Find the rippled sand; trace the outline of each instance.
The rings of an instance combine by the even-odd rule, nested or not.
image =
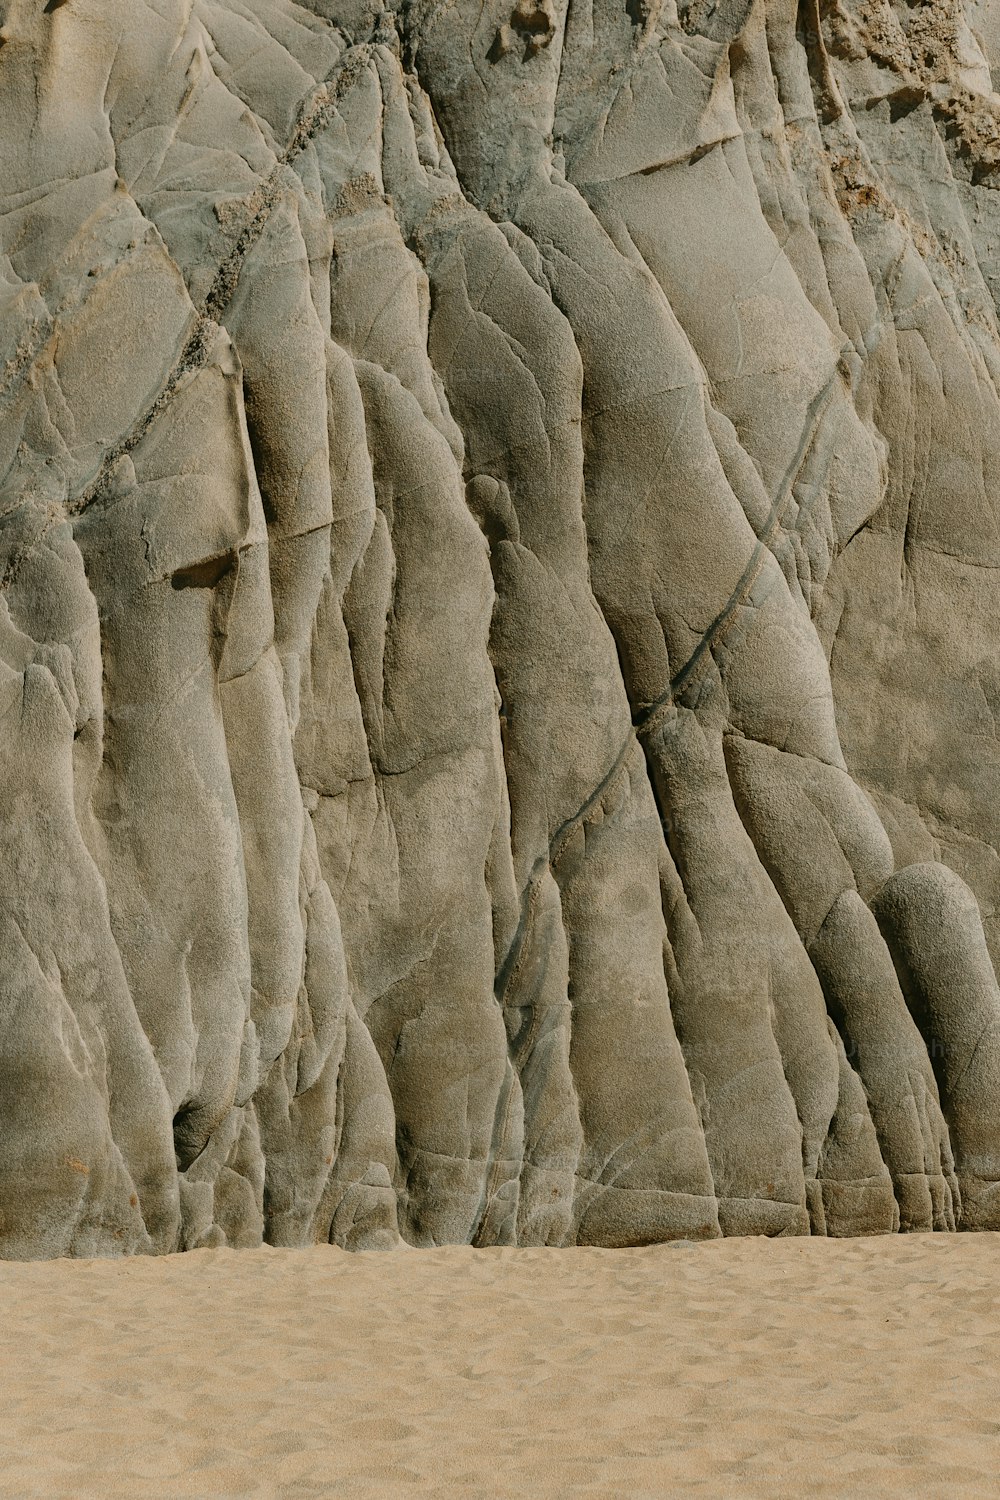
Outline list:
[[[157,1260],[0,1264],[2,1496],[141,1497],[625,1496],[1000,1496],[1000,1234],[840,1241],[743,1240],[627,1251],[447,1250],[350,1256],[335,1249],[200,1252]]]

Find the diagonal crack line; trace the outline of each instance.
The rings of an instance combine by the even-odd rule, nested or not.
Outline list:
[[[205,365],[215,335],[236,287],[245,260],[260,237],[281,194],[283,172],[333,118],[341,101],[358,81],[374,54],[374,43],[367,43],[348,49],[332,71],[304,102],[289,141],[266,179],[242,201],[247,220],[234,245],[220,265],[180,353],[156,396],[125,436],[107,451],[92,482],[62,509],[64,517],[78,516],[105,491],[117,463],[133,450],[173,396],[182,378]],[[0,591],[12,585],[26,559],[42,541],[41,536],[27,547],[16,551],[0,580]],[[55,518],[51,518],[43,529],[43,537]]]
[[[372,43],[347,50],[332,72],[303,104],[289,142],[266,179],[243,201],[247,220],[232,249],[220,265],[198,313],[193,330],[158,396],[127,435],[107,454],[94,481],[70,507],[71,514],[78,514],[100,493],[117,461],[132,449],[172,395],[183,375],[205,365],[212,338],[234,293],[244,263],[262,233],[281,194],[282,171],[306,148],[312,138],[332,119],[340,102],[355,84],[375,52]]]
[[[43,347],[51,332],[54,325],[50,315],[33,321],[27,333],[21,340],[0,376],[0,400],[13,393]]]
[[[622,745],[608,770],[575,811],[559,827],[550,838],[547,850],[536,859],[520,899],[520,908],[517,928],[495,979],[495,995],[502,1008],[511,1003],[507,998],[516,988],[516,984],[529,947],[530,931],[546,871],[555,872],[574,833],[587,823],[605,796],[614,789],[627,769],[629,752],[636,741],[635,731],[630,728]],[[540,1015],[533,1017],[528,1036],[512,1056],[515,1067],[519,1070],[533,1043],[540,1021]]]
[[[730,597],[685,663],[673,677],[667,689],[635,717],[634,725],[637,735],[647,734],[657,726],[664,712],[668,712],[678,697],[697,677],[699,667],[714,646],[725,639],[735,623],[740,607],[745,603],[772,553],[770,549],[791,501],[795,479],[816,436],[823,418],[832,400],[839,371],[836,367],[829,379],[811,403],[800,442],[778,491],[770,512],[741,577]]]
[[[77,516],[104,491],[113,471],[121,458],[133,450],[172,397],[183,377],[190,372],[201,368],[206,362],[213,339],[219,325],[203,313],[196,313],[193,329],[165,382],[149,407],[139,417],[129,432],[108,450],[93,481],[76,498],[66,503],[65,511],[68,516]]]

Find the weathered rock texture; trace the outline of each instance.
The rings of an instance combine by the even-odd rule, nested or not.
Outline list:
[[[629,1244],[679,1237],[1000,1227],[1000,677],[1000,326],[1000,108],[987,61],[1000,19],[988,1],[801,0],[409,0],[379,15],[354,0],[3,0],[0,90],[0,1253],[16,1257],[165,1251],[210,1244]]]

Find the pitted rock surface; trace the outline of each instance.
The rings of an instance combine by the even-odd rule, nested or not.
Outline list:
[[[1000,603],[1000,94],[1000,6],[993,0],[801,0],[400,0],[385,11],[354,0],[1,0],[0,93],[0,1253],[11,1258],[163,1252],[207,1245],[633,1244],[717,1236],[1000,1228]]]

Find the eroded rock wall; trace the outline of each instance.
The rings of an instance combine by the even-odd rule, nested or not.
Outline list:
[[[409,0],[378,14],[360,0],[2,0],[0,75],[0,1254],[20,1257],[160,1252],[211,1244],[635,1244],[676,1237],[1000,1227],[999,751],[1000,99],[992,87],[1000,14],[987,0],[801,0],[515,0]]]

